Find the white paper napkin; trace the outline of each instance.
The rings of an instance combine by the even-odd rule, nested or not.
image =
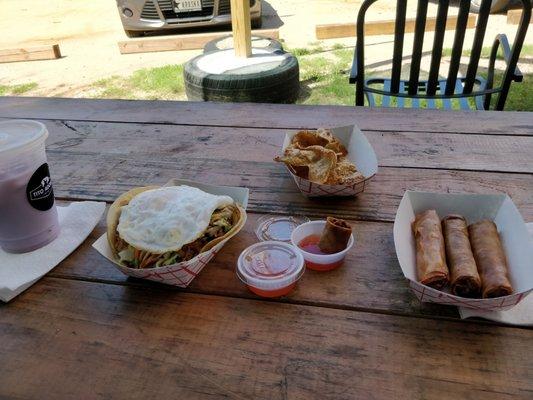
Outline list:
[[[51,243],[32,252],[21,254],[13,254],[7,253],[0,249],[0,300],[7,302],[29,287],[62,261],[84,241],[97,224],[105,210],[105,202],[75,202],[65,207],[58,207],[59,222],[61,229],[58,237]]]
[[[510,310],[502,311],[497,311],[489,312],[459,307],[460,316],[463,319],[471,317],[480,317],[486,319],[509,324],[514,325],[529,326],[533,326],[533,294],[531,293],[519,303]],[[533,240],[533,223],[526,224]]]

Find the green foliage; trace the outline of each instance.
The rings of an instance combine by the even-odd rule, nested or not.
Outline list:
[[[0,95],[21,95],[26,93],[38,87],[38,84],[35,82],[29,82],[29,83],[14,85],[0,85]]]
[[[524,44],[520,53],[520,57],[525,57],[533,55],[533,45]],[[489,58],[492,48],[490,47],[482,47],[480,58]],[[442,57],[451,57],[452,52],[452,48],[444,48],[442,53]],[[496,59],[500,60],[504,60],[502,52],[501,47],[500,47],[497,54]],[[471,51],[469,50],[463,50],[462,56],[466,57],[470,57]]]
[[[302,93],[297,103],[304,104],[320,104],[353,105],[355,97],[355,86],[348,84],[348,77],[353,57],[353,49],[337,44],[328,50],[318,42],[304,48],[296,48],[287,50],[298,58],[300,66],[300,76],[302,87]],[[137,70],[131,75],[126,77],[114,76],[95,82],[91,87],[91,96],[99,98],[150,99],[185,99],[182,65],[167,65],[167,66]],[[524,75],[524,82],[512,84],[506,104],[506,110],[522,110],[533,111],[533,84],[533,75]],[[524,46],[523,55],[533,53],[533,46]],[[459,109],[459,100],[451,100],[452,108]],[[421,99],[419,107],[426,108],[428,103]],[[501,73],[495,78],[495,86],[501,81]],[[393,98],[390,106],[397,106],[397,99]],[[407,107],[412,105],[411,100],[406,98],[405,103]],[[4,94],[5,88],[0,85],[0,94]],[[436,101],[436,107],[442,106],[442,101]],[[381,105],[381,100],[378,95],[377,105]],[[473,99],[468,99],[469,103],[473,105]],[[491,49],[483,49],[484,53]],[[376,73],[377,76],[385,73]]]
[[[183,65],[168,65],[166,66],[147,69],[142,69],[134,72],[130,80],[132,85],[141,90],[146,91],[154,91],[167,94],[173,94],[182,93],[184,89],[183,72]]]
[[[97,81],[91,86],[91,97],[100,98],[142,99],[184,99],[183,65],[168,65],[162,67],[148,68],[135,71],[132,75],[125,77],[115,76]]]
[[[289,48],[285,48],[286,51],[290,53],[296,57],[301,57],[303,56],[317,54],[325,51],[324,47],[320,46],[322,45],[317,44],[312,46],[300,48],[295,48],[291,49]]]
[[[287,49],[288,53],[289,52],[296,57],[299,57],[311,54],[311,49],[307,48],[294,48],[292,49]]]

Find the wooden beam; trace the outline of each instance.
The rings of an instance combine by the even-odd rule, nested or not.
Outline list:
[[[0,63],[17,62],[56,59],[61,58],[60,49],[58,43],[53,45],[37,46],[24,48],[6,49],[0,49]]]
[[[518,25],[520,22],[522,14],[522,9],[516,9],[514,10],[509,10],[507,13],[507,24],[516,25]],[[529,24],[533,23],[533,19],[531,19]]]
[[[250,57],[252,52],[251,43],[251,32],[250,9],[249,0],[231,0],[231,7],[232,27],[234,42],[235,55],[238,57]]]
[[[356,37],[356,23],[344,23],[342,24],[332,24],[316,25],[316,39],[326,39],[348,37]],[[368,21],[365,26],[365,35],[390,35],[394,34],[395,20],[384,20],[382,21]],[[406,20],[405,27],[405,33],[410,33],[414,32],[416,18],[411,18]],[[455,29],[457,21],[457,16],[450,16],[447,21],[446,29],[449,30]],[[432,17],[427,19],[426,26],[426,31],[431,31],[435,30],[436,18]],[[470,15],[468,19],[467,28],[474,28],[476,25],[476,18],[474,15]]]
[[[215,32],[213,33],[190,34],[182,35],[177,35],[153,38],[141,38],[118,42],[119,49],[121,54],[125,54],[151,52],[176,51],[198,49],[202,49],[209,41],[229,35],[227,32]],[[262,36],[274,39],[279,39],[279,29],[264,29],[252,31],[252,35]]]

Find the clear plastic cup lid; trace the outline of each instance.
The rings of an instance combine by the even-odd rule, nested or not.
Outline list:
[[[295,249],[292,245],[286,243],[275,241],[258,242],[245,249],[238,258],[237,275],[242,282],[248,285],[265,290],[274,290],[286,287],[300,279],[304,271],[304,259],[300,252]]]
[[[7,152],[11,155],[18,150],[21,150],[32,145],[44,142],[48,134],[45,126],[40,122],[28,120],[9,120],[0,122],[0,155]]]
[[[291,236],[292,232],[297,226],[309,221],[309,218],[302,216],[289,216],[269,215],[265,215],[259,218],[255,231],[257,236],[260,241],[279,241],[289,243],[291,242]]]

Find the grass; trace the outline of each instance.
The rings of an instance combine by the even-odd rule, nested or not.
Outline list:
[[[29,83],[14,85],[0,85],[0,96],[15,95],[21,95],[26,93],[38,87],[38,84],[35,82],[29,82]]]
[[[521,57],[528,56],[533,56],[533,45],[524,44],[521,51]],[[490,47],[483,47],[481,51],[481,58],[489,58],[492,48]],[[452,52],[452,48],[444,48],[442,54],[443,57],[451,57]],[[500,46],[496,59],[500,60],[504,60],[504,58]],[[466,57],[470,57],[471,51],[469,50],[463,50],[462,56]]]
[[[298,104],[304,104],[353,105],[355,88],[347,83],[354,50],[338,43],[327,49],[318,42],[304,48],[293,48],[288,50],[299,59],[300,66],[301,94]],[[170,99],[185,100],[182,65],[169,65],[161,67],[137,70],[132,75],[124,77],[115,76],[95,82],[89,89],[89,97],[102,98],[150,99]],[[527,74],[522,83],[513,83],[506,104],[506,110],[522,110],[533,111],[533,81],[533,74]],[[522,55],[533,55],[533,45],[528,45],[523,48]],[[485,47],[482,52],[482,56],[488,57],[490,49]],[[459,100],[452,100],[453,108],[459,108]],[[443,56],[449,57],[451,49],[444,49]],[[502,77],[501,72],[495,79],[495,85],[499,83]],[[421,100],[420,107],[426,107],[426,102]],[[375,75],[386,76],[387,72],[382,72]],[[392,99],[392,106],[396,105],[396,99]],[[407,98],[406,105],[410,105],[411,101]],[[368,71],[369,76],[374,71]],[[469,100],[472,105],[474,100]],[[380,104],[379,98],[376,104]]]
[[[302,96],[298,102],[302,104],[320,104],[353,105],[355,87],[347,83],[353,55],[353,50],[344,48],[339,45],[326,52],[328,56],[323,55],[299,56],[301,78],[303,90]],[[533,96],[529,95],[533,92],[533,74],[525,74],[523,82],[519,83],[512,83],[504,110],[527,111],[533,111]],[[522,56],[533,56],[533,46],[527,44],[522,51]],[[500,72],[495,75],[494,87],[498,87],[504,75]],[[460,109],[460,101],[455,99],[450,101],[453,109]],[[427,101],[420,100],[420,108],[427,108]],[[485,53],[487,58],[490,53],[490,48],[483,49],[482,58]],[[409,108],[413,102],[409,99],[405,99],[405,106]],[[397,98],[391,98],[391,106],[397,106]],[[491,110],[498,96],[493,94]],[[473,108],[475,103],[473,99],[466,99]],[[381,106],[381,98],[377,95],[376,103]],[[380,76],[387,76],[387,72],[375,73]],[[436,102],[437,107],[442,106],[442,100]],[[487,78],[484,72],[479,74]],[[370,76],[374,71],[367,71]]]
[[[137,70],[130,76],[125,77],[115,76],[97,81],[90,87],[91,97],[98,98],[146,99],[185,99],[183,76],[183,65],[166,65],[168,66]]]
[[[286,47],[284,47],[286,51],[290,52],[292,54],[296,57],[300,57],[310,55],[321,53],[327,50],[321,45],[317,43],[307,47],[301,48],[292,48],[290,49]]]

